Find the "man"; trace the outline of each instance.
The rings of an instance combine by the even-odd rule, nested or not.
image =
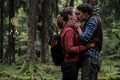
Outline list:
[[[79,28],[80,24],[81,23],[72,22],[71,24],[75,23],[74,24],[79,34],[81,39],[85,44],[89,42],[90,43],[95,43],[95,46],[92,48],[90,48],[83,52],[82,57],[82,75],[81,80],[97,80],[97,76],[99,71],[101,67],[100,52],[102,48],[103,35],[103,31],[102,22],[100,18],[97,14],[93,14],[93,9],[89,4],[85,3],[82,4],[77,7],[77,12],[79,21],[81,22],[85,22],[84,26],[82,27],[82,31],[80,27]]]

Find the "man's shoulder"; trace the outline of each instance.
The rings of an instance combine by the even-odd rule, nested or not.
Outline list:
[[[93,17],[90,17],[87,23],[87,24],[91,23],[96,24],[98,24],[98,19],[96,17],[92,16]]]
[[[98,21],[98,19],[94,16],[93,16],[89,18],[89,20],[93,20]]]

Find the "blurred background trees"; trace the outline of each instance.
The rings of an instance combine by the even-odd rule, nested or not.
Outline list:
[[[114,56],[118,55],[116,56],[120,55],[120,47],[119,49],[120,41],[120,26],[119,28],[120,22],[120,17],[119,19],[120,13],[119,15],[120,10],[119,7],[116,7],[119,5],[120,1],[118,0],[113,0],[115,1],[111,0],[107,1],[108,0],[100,0],[99,3],[100,11],[100,15],[102,19],[104,28],[104,34],[103,49],[103,54],[104,56],[109,55],[116,55]]]
[[[55,23],[55,19],[56,17],[59,13],[61,11],[66,7],[68,6],[72,6],[76,9],[77,6],[83,2],[85,2],[90,3],[93,7],[96,6],[98,10],[97,11],[100,17],[102,18],[104,30],[104,37],[102,53],[101,54],[103,57],[106,56],[112,55],[117,56],[120,54],[119,52],[120,50],[119,45],[120,47],[120,26],[119,28],[120,22],[120,18],[119,20],[120,12],[119,6],[118,8],[120,1],[118,0],[38,0],[37,13],[37,20],[35,21],[30,22],[30,6],[31,8],[30,4],[31,0],[1,0],[0,3],[0,62],[2,62],[6,60],[6,62],[13,63],[15,63],[15,55],[17,55],[22,56],[27,54],[28,48],[30,46],[27,46],[29,42],[28,41],[28,36],[32,36],[33,35],[29,33],[30,25],[34,23],[31,22],[37,22],[35,23],[37,24],[32,26],[36,27],[36,34],[34,34],[35,38],[35,45],[34,54],[35,55],[43,61],[41,62],[45,62],[49,61],[50,51],[50,46],[48,46],[48,42],[50,35],[55,34],[61,32],[56,28]],[[13,26],[10,22],[10,19],[14,17],[16,17],[18,20],[18,24],[14,25]],[[32,13],[35,14],[35,12]],[[33,46],[34,46],[34,45],[30,45]]]
[[[48,45],[49,39],[52,34],[60,33],[60,30],[57,30],[55,23],[56,17],[64,8],[68,6],[72,6],[76,9],[77,6],[85,2],[89,3],[93,6],[94,10],[94,12],[97,12],[101,18],[103,23],[103,36],[103,46],[101,54],[102,63],[102,67],[100,72],[99,75],[100,80],[113,80],[112,77],[116,77],[116,79],[115,80],[118,80],[120,79],[118,75],[117,71],[120,71],[120,62],[119,64],[120,56],[120,26],[120,17],[119,19],[120,13],[120,6],[119,8],[120,1],[118,0],[0,0],[0,79],[2,80],[1,77],[2,76],[10,77],[10,79],[15,78],[15,80],[17,79],[17,77],[21,78],[21,79],[25,78],[26,79],[25,75],[31,79],[32,80],[33,79],[33,75],[36,75],[36,79],[38,79],[38,76],[41,77],[40,73],[41,75],[42,73],[43,78],[48,77],[57,77],[54,79],[60,79],[61,77],[61,72],[59,67],[53,66],[50,51],[51,46]],[[8,64],[12,65],[13,62],[13,68],[12,68],[6,64]],[[22,73],[22,75],[20,74],[16,76],[17,73]],[[14,77],[11,73],[15,74]],[[45,65],[40,65],[42,64],[47,64]],[[42,72],[42,68],[43,70],[45,72]],[[17,24],[12,24],[12,23],[16,23]],[[80,80],[80,74],[78,77],[79,77]],[[12,22],[11,24],[11,20],[12,18]],[[58,76],[56,76],[56,72]],[[18,19],[18,24],[17,22]]]

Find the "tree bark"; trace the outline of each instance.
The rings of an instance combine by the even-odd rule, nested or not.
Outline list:
[[[38,23],[42,22],[41,21],[41,16],[42,18],[41,13],[41,7],[38,6]],[[38,24],[37,29],[38,29],[40,33],[38,35],[40,36],[38,37],[40,42],[41,42],[41,38],[42,34],[41,32],[42,32],[41,26],[39,25]],[[40,50],[38,54],[39,54],[40,56],[38,56],[36,57],[40,57],[42,56],[41,55],[42,54],[40,54],[42,50]],[[41,4],[41,0],[39,0],[38,3],[40,6]],[[42,46],[41,43],[39,48],[42,49]]]
[[[59,9],[58,6],[58,0],[56,0],[56,17],[57,17]],[[58,30],[56,26],[56,34],[58,34]]]
[[[30,27],[29,32],[29,36],[27,48],[27,55],[25,59],[24,63],[19,73],[25,72],[26,73],[33,73],[34,72],[34,68],[36,68],[35,61],[35,57],[37,57],[33,55],[35,55],[35,48],[36,34],[37,20],[38,6],[38,0],[31,0],[30,5],[31,6],[30,9],[30,25],[29,29]]]
[[[85,3],[90,3],[91,0],[82,0],[84,4]]]
[[[37,19],[37,15],[38,9],[37,10],[38,6],[37,4],[38,0],[31,0],[31,4],[30,13],[30,23],[29,36],[27,48],[27,54],[31,56],[34,56],[35,51],[35,47],[36,33]]]
[[[0,14],[1,18],[1,23],[0,36],[0,41],[1,39],[0,46],[0,63],[3,62],[3,12],[4,0],[3,0],[0,2],[1,6],[1,16]]]
[[[12,62],[15,63],[15,33],[14,35],[15,30],[15,26],[13,25],[9,22],[9,26],[10,26],[12,30],[12,35],[11,33],[12,39],[10,42],[11,48],[12,46],[12,52],[11,50],[12,53],[12,57],[11,55],[12,59]],[[10,19],[13,19],[11,18],[15,17],[15,0],[10,0],[10,13],[9,11],[10,15]],[[10,20],[9,19],[9,21],[10,21]]]
[[[12,26],[12,23],[10,21],[15,15],[15,11],[14,7],[15,9],[14,4],[15,1],[13,0],[8,0],[10,1],[9,5],[9,31],[8,40],[8,44],[7,49],[5,55],[5,61],[8,62],[9,60],[9,64],[14,63],[15,63],[15,39],[14,34],[15,28],[13,24]]]
[[[74,7],[74,0],[71,0],[70,2],[70,6]]]
[[[48,21],[49,17],[49,12],[50,14],[49,10],[49,6],[50,2],[49,1],[51,0],[43,0],[42,5],[42,62],[46,63],[45,62],[47,61],[48,51],[48,35],[49,31],[48,29],[49,19]]]

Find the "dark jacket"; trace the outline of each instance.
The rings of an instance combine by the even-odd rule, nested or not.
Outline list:
[[[100,54],[101,48],[102,50],[103,37],[103,30],[102,21],[100,17],[96,14],[94,14],[90,17],[96,17],[98,20],[98,26],[96,31],[92,36],[90,40],[89,39],[88,43],[93,42],[95,42],[96,43],[94,47],[94,49],[98,51]],[[85,30],[87,21],[86,20],[85,24],[82,29],[84,33]],[[89,19],[88,18],[88,20],[89,20]]]

